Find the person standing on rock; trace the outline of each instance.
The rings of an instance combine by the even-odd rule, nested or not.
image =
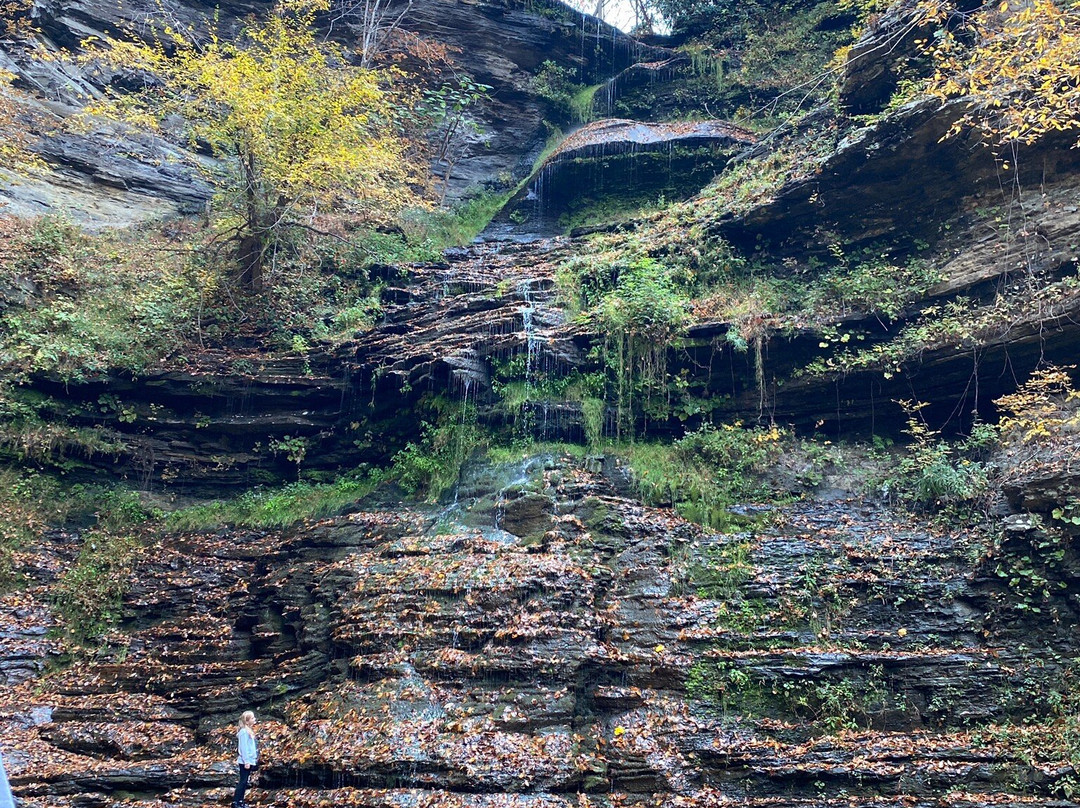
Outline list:
[[[258,761],[258,752],[256,738],[253,730],[256,720],[254,713],[246,710],[239,719],[237,736],[238,742],[238,756],[239,778],[232,804],[233,808],[247,808],[244,799],[250,777]]]
[[[0,808],[14,808],[14,801],[12,793],[10,789],[3,762],[2,754],[0,756]]]

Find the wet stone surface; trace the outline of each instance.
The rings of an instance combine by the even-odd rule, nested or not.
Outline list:
[[[233,721],[242,708],[256,709],[263,764],[249,802],[264,806],[445,806],[480,807],[787,805],[1053,805],[1072,769],[1050,743],[1035,759],[1012,752],[1009,729],[984,729],[1045,714],[1075,650],[1074,578],[1051,605],[1056,619],[1035,619],[986,564],[978,537],[940,531],[858,501],[805,502],[773,510],[753,532],[720,536],[615,493],[612,481],[567,459],[550,459],[471,470],[451,507],[365,510],[280,532],[229,531],[169,536],[145,555],[125,602],[123,623],[98,658],[63,664],[48,641],[35,639],[50,620],[36,583],[0,604],[3,625],[20,625],[0,648],[0,732],[12,781],[22,806],[198,806],[225,802],[233,779]],[[524,500],[528,539],[509,529],[505,504]],[[43,569],[62,543],[35,550]],[[24,671],[48,669],[50,675],[28,680]]]

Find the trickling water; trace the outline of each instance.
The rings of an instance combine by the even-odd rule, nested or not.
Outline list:
[[[473,381],[471,377],[466,373],[462,378],[463,392],[461,414],[461,428],[458,432],[457,441],[465,441],[467,433],[465,428],[467,424],[469,392]],[[460,480],[460,474],[458,479],[454,485],[453,505],[457,506],[459,500]],[[459,454],[463,454],[468,451],[467,447],[458,445],[457,450]]]
[[[437,301],[450,295],[450,291],[451,281],[457,273],[453,268],[439,273],[440,283],[441,281],[440,289],[436,296]]]
[[[439,701],[433,699],[430,687],[419,675],[411,663],[402,661],[399,668],[403,673],[395,688],[395,698],[391,699],[388,708],[392,717],[400,721],[415,720],[430,722],[443,718],[446,714]],[[409,756],[415,757],[421,753],[421,747],[417,744],[415,754]]]
[[[526,305],[518,309],[522,317],[527,349],[526,356],[525,379],[526,389],[530,390],[534,370],[540,347],[539,340],[536,336],[533,319],[535,308],[531,296],[531,287],[529,281],[523,281],[519,286],[519,291]]]
[[[587,17],[585,13],[581,11],[581,21],[580,56],[582,65],[586,64],[585,53],[586,29]]]

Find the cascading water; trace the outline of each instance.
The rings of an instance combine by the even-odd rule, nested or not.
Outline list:
[[[540,349],[540,342],[536,335],[533,318],[536,309],[531,296],[531,281],[523,281],[519,287],[519,292],[525,304],[519,308],[523,323],[523,330],[526,341],[526,357],[525,380],[527,390],[531,387],[536,362]]]

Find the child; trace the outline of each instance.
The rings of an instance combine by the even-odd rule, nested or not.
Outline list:
[[[0,755],[0,808],[14,808],[14,800],[9,785],[3,763],[2,755]]]
[[[238,742],[238,756],[239,778],[234,797],[233,808],[247,808],[244,799],[251,773],[257,764],[258,756],[257,743],[253,730],[256,720],[253,711],[245,711],[239,719],[237,736]]]

